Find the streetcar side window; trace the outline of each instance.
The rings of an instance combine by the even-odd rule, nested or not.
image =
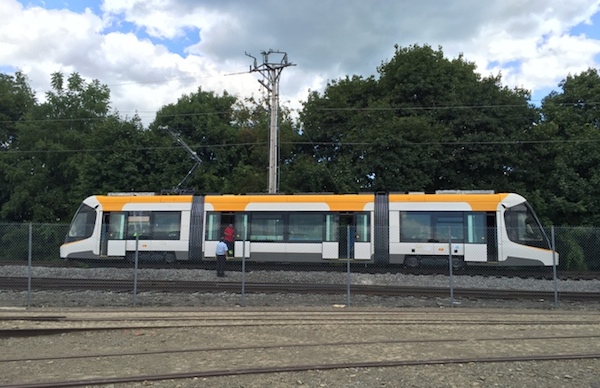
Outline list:
[[[218,212],[207,212],[206,223],[205,228],[206,232],[205,241],[219,241],[221,237],[221,214]]]
[[[435,238],[436,242],[446,242],[451,240],[453,242],[464,242],[463,212],[458,213],[440,213],[435,218]]]
[[[324,227],[323,216],[322,214],[308,213],[289,213],[288,241],[319,242],[323,241],[323,233]]]
[[[152,212],[153,220],[152,219],[153,228],[153,238],[159,240],[179,240],[180,236],[181,216],[181,212],[168,212]]]
[[[96,210],[85,204],[82,204],[76,213],[70,226],[65,242],[69,242],[78,241],[92,236],[96,219]]]
[[[141,240],[177,240],[180,238],[181,222],[181,212],[173,211],[132,211],[127,213],[113,213],[111,216],[110,225],[111,239],[119,239],[119,233],[123,233],[123,225],[125,221],[121,219],[120,215],[127,214],[126,220],[127,238],[131,240],[138,238]],[[115,218],[113,223],[113,217]]]
[[[451,242],[477,244],[482,244],[486,243],[486,214],[483,212],[464,212],[460,211],[454,212],[430,211],[402,211],[400,214],[400,242],[448,242],[451,238]]]
[[[356,231],[355,242],[370,242],[370,232],[369,213],[357,213],[355,217],[356,227]]]
[[[325,214],[325,240],[323,241],[330,242],[334,242],[338,241],[339,223],[339,214]]]
[[[400,241],[409,242],[429,242],[433,237],[432,218],[430,213],[426,212],[400,212]]]
[[[486,244],[487,242],[487,234],[486,217],[486,213],[482,212],[471,212],[466,214],[466,236],[465,243]]]
[[[127,239],[142,239],[146,240],[151,239],[151,233],[150,212],[146,211],[133,211],[129,212],[127,222]]]
[[[285,226],[284,215],[279,213],[272,213],[268,212],[262,213],[251,213],[251,220],[250,241],[254,241],[273,242],[277,241],[279,242],[284,241],[284,232]]]
[[[126,225],[127,213],[125,212],[111,212],[109,220],[109,231],[108,238],[112,240],[121,240],[125,239],[125,234],[127,223]]]

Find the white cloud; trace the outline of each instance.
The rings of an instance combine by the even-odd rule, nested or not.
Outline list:
[[[481,70],[486,69],[495,74],[502,72],[504,82],[509,85],[522,87],[532,90],[554,87],[570,73],[578,73],[590,67],[599,66],[594,57],[600,53],[600,41],[580,36],[573,36],[568,33],[571,28],[581,23],[589,23],[592,16],[600,10],[600,4],[594,1],[577,0],[568,2],[538,1],[531,1],[524,3],[515,0],[495,4],[496,14],[500,17],[489,21],[482,27],[479,34],[473,38],[470,46],[462,49],[466,57],[476,62]],[[491,62],[500,64],[490,66]]]
[[[102,14],[95,14],[89,9],[82,13],[22,6],[17,0],[3,0],[0,6],[0,68],[20,68],[29,76],[34,88],[42,92],[48,90],[51,72],[76,72],[89,79],[98,79],[111,88],[113,107],[130,116],[137,111],[148,124],[158,108],[201,86],[203,90],[226,91],[244,97],[262,93],[257,74],[225,75],[247,71],[253,61],[243,54],[249,52],[261,61],[260,52],[271,48],[286,51],[290,61],[298,66],[284,69],[281,81],[281,101],[297,108],[297,100],[306,98],[308,89],[321,90],[328,80],[356,74],[367,77],[376,73],[376,67],[394,54],[394,45],[429,44],[435,48],[440,44],[449,58],[463,53],[467,60],[474,61],[484,76],[501,71],[506,85],[537,89],[554,87],[565,77],[598,65],[595,60],[600,52],[600,42],[592,38],[569,35],[569,29],[581,23],[591,23],[591,18],[600,11],[600,4],[595,0],[533,0],[526,2],[519,0],[456,0],[448,3],[435,0],[382,0],[376,3],[359,0],[308,0],[293,2],[274,0],[237,1],[224,0],[104,0],[101,5]]]

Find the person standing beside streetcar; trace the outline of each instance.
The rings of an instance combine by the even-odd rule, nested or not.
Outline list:
[[[227,245],[224,241],[224,235],[219,242],[216,247],[216,257],[217,263],[216,268],[218,277],[225,277],[225,272],[224,274],[227,251]]]

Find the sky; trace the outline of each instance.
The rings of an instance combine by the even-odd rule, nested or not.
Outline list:
[[[39,101],[44,101],[44,93],[50,90],[50,75],[57,71],[66,75],[76,72],[88,80],[97,79],[111,90],[111,108],[123,117],[132,118],[136,113],[147,126],[160,108],[198,90],[234,94],[241,98],[267,96],[260,73],[250,71],[255,56],[259,67],[263,61],[262,53],[271,50],[286,52],[289,65],[282,70],[280,78],[280,103],[297,112],[310,91],[323,91],[328,81],[355,75],[366,77],[377,75],[377,66],[393,57],[394,46],[429,45],[435,49],[440,47],[449,59],[462,53],[465,59],[475,63],[482,76],[502,74],[502,83],[509,87],[521,87],[532,91],[532,103],[537,104],[553,90],[560,91],[559,84],[568,74],[575,75],[600,64],[600,0],[300,0],[294,1],[268,0],[0,0],[0,73],[24,72]],[[269,63],[281,63],[282,54],[270,54]]]

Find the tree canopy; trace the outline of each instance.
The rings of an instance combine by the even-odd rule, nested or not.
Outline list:
[[[480,189],[519,193],[528,198],[546,225],[596,225],[600,223],[600,200],[595,194],[600,190],[599,112],[595,100],[600,90],[600,76],[596,68],[568,76],[538,106],[531,104],[530,91],[503,86],[501,74],[482,76],[474,64],[463,57],[447,58],[441,48],[416,45],[396,48],[393,57],[381,63],[371,76],[348,75],[328,82],[323,91],[310,92],[297,117],[286,106],[280,107],[279,138],[280,192],[289,192],[432,191],[442,189]],[[52,73],[51,88],[39,103],[24,74],[18,72],[13,75],[0,74],[0,175],[0,218],[7,221],[67,222],[80,201],[88,195],[113,191],[159,191],[176,187],[197,162],[164,130],[171,129],[203,161],[182,185],[199,193],[237,193],[266,192],[268,164],[269,102],[198,89],[161,108],[147,129],[136,116],[127,120],[111,109],[110,89],[97,80],[87,81],[78,74]]]

